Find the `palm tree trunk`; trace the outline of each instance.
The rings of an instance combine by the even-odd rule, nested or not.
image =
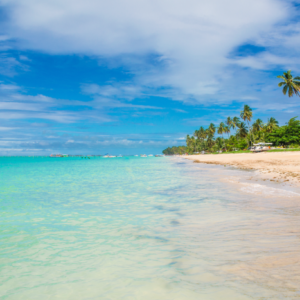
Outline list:
[[[252,132],[249,125],[249,121],[247,120],[249,130],[250,134],[250,140],[252,145],[249,146],[253,146],[254,142],[254,141],[251,140],[251,134]],[[253,139],[253,134],[252,137]]]
[[[223,144],[226,152],[227,152],[225,143],[224,138],[222,133]]]

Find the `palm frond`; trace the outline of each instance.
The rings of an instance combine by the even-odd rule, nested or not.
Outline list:
[[[287,79],[283,76],[281,75],[279,75],[276,77],[282,79],[286,82]]]

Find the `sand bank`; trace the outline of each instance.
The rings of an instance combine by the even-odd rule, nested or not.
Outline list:
[[[268,179],[272,181],[285,182],[300,185],[300,151],[298,152],[278,152],[248,153],[207,155],[195,155],[183,156],[186,158],[201,163],[233,166],[242,169],[249,169],[258,170],[262,178]]]

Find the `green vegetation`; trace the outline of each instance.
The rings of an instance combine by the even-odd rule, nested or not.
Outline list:
[[[280,87],[284,86],[282,91],[285,96],[288,91],[288,96],[290,97],[294,95],[296,95],[300,96],[299,92],[300,88],[300,77],[298,76],[294,78],[291,74],[291,70],[287,70],[289,71],[283,73],[283,75],[280,75],[276,77],[284,80],[277,85]]]
[[[240,117],[228,118],[217,127],[212,122],[206,130],[202,127],[195,131],[193,136],[186,135],[186,146],[173,147],[163,150],[163,153],[167,155],[188,153],[207,152],[212,154],[221,152],[230,153],[239,153],[250,152],[246,149],[254,144],[261,142],[271,143],[275,146],[280,146],[283,148],[292,148],[293,151],[300,151],[300,121],[295,117],[289,120],[287,124],[280,127],[277,120],[273,117],[269,118],[265,125],[261,119],[256,120],[251,124],[253,116],[252,110],[248,105],[244,105],[243,109],[240,113]],[[300,76],[293,77],[290,70],[276,77],[284,80],[277,85],[283,88],[282,93],[291,97],[294,95],[300,96]],[[285,149],[275,149],[270,151],[288,151]],[[224,134],[228,134],[228,139],[224,138]],[[219,136],[215,138],[216,131]]]
[[[237,117],[233,118],[229,117],[217,127],[212,122],[206,129],[202,126],[197,130],[195,131],[193,136],[186,135],[186,146],[173,147],[165,149],[163,153],[167,155],[188,153],[190,154],[205,151],[205,153],[218,153],[221,151],[227,153],[240,153],[251,152],[247,149],[254,144],[261,142],[273,143],[273,146],[280,146],[286,148],[299,148],[300,140],[300,121],[295,117],[289,120],[287,124],[279,127],[277,119],[270,117],[265,125],[261,119],[258,119],[251,123],[253,116],[252,110],[248,105],[244,105],[243,109],[240,114],[241,119]],[[284,149],[279,149],[277,150],[269,150],[272,151],[284,151]],[[227,134],[227,138],[225,138],[224,134]],[[215,137],[216,132],[219,136]]]
[[[185,146],[178,146],[180,147],[172,146],[174,147],[169,147],[164,150],[163,151],[164,154],[167,155],[181,154],[185,154],[187,151],[187,147]]]

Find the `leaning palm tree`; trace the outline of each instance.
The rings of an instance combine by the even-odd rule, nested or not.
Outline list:
[[[249,121],[250,123],[253,115],[252,113],[252,109],[247,105],[244,105],[244,109],[242,110],[240,114],[241,117],[245,122],[246,120],[249,128],[249,132],[251,132],[251,127],[250,129]]]
[[[266,131],[270,133],[271,132],[276,128],[280,127],[279,126],[279,125],[278,121],[275,118],[271,117],[272,118],[268,119],[268,121],[266,125]]]
[[[291,97],[294,95],[296,95],[300,96],[300,77],[298,76],[294,78],[291,73],[291,70],[287,70],[289,71],[283,73],[283,75],[280,75],[276,77],[284,80],[277,85],[280,87],[284,86],[282,91],[285,96],[288,91],[288,96]]]

